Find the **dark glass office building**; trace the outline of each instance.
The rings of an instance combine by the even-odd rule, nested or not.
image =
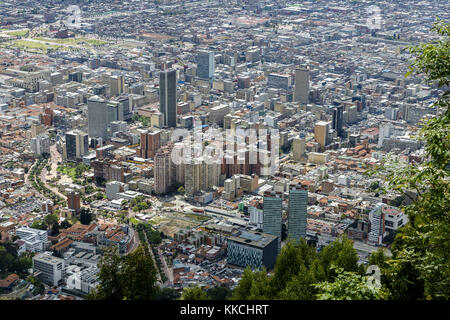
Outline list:
[[[264,266],[268,269],[272,269],[275,264],[278,251],[278,242],[277,237],[272,235],[250,231],[241,230],[229,237],[227,243],[227,263],[245,268],[245,267],[249,266],[253,269],[258,269]]]
[[[343,136],[343,106],[338,106],[333,109],[333,121],[332,126],[334,130],[336,130],[338,136],[341,137]]]
[[[177,101],[177,85],[177,81],[176,70],[167,70],[165,71],[161,71],[159,75],[160,89],[160,111],[163,116],[163,125],[167,127],[176,127]]]
[[[300,238],[306,238],[307,224],[307,210],[308,192],[305,186],[299,185],[291,185],[289,190],[288,225],[288,237],[298,242]]]

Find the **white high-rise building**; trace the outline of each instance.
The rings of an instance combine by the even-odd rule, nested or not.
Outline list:
[[[30,146],[33,153],[37,155],[41,155],[45,153],[49,154],[50,152],[50,138],[45,134],[41,134],[30,140]]]

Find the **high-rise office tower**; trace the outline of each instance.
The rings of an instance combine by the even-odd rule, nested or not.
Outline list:
[[[110,85],[111,95],[114,96],[124,93],[124,76],[122,75],[115,75],[110,77]]]
[[[337,134],[339,137],[343,137],[343,106],[338,106],[333,109],[333,118],[332,127],[335,131],[336,129]]]
[[[305,161],[307,158],[305,146],[305,140],[304,138],[300,138],[296,137],[298,138],[294,138],[292,143],[293,159],[296,161]]]
[[[295,73],[295,82],[294,97],[294,101],[299,102],[303,104],[305,104],[309,103],[309,70],[305,68],[296,68]]]
[[[88,135],[84,132],[77,130],[66,132],[66,154],[66,159],[71,160],[79,159],[88,153],[89,142],[88,139]]]
[[[292,184],[289,188],[289,194],[288,217],[288,237],[298,242],[300,238],[306,238],[307,220],[307,208],[308,192],[305,186]]]
[[[98,96],[93,96],[88,99],[88,135],[92,138],[96,137],[100,137],[104,140],[108,139],[107,138],[107,132],[108,118],[107,105],[106,101]]]
[[[325,147],[328,143],[329,126],[329,122],[322,121],[318,121],[315,125],[314,130],[314,135],[316,142],[318,142],[322,152],[325,148]]]
[[[127,95],[123,95],[114,100],[117,101],[119,104],[119,111],[118,120],[127,120],[131,118],[132,116],[131,112],[130,111],[129,98]]]
[[[210,51],[199,51],[198,55],[197,56],[197,76],[201,79],[212,79],[214,75],[215,63],[215,61],[214,52]]]
[[[265,192],[263,200],[263,232],[278,237],[278,254],[281,249],[282,221],[282,197],[281,192]]]
[[[176,127],[177,101],[177,85],[176,87],[177,79],[176,70],[168,70],[164,71],[161,71],[159,75],[160,95],[160,111],[163,116],[163,125],[169,127]]]
[[[119,117],[119,103],[115,101],[110,101],[106,103],[108,104],[107,105],[108,121],[107,119],[108,124],[113,121],[117,121],[120,120]]]

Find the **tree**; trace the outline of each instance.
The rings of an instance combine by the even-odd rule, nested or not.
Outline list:
[[[368,277],[360,275],[354,272],[345,271],[341,268],[333,266],[331,268],[337,275],[336,279],[332,282],[323,282],[313,285],[320,291],[317,295],[317,300],[381,300],[386,298],[386,291],[369,284]]]
[[[356,250],[354,249],[352,241],[348,239],[348,237],[344,235],[342,238],[336,240],[329,245],[323,248],[320,253],[319,256],[323,268],[328,279],[332,280],[335,276],[334,269],[331,268],[332,264],[347,271],[354,271],[352,272],[362,271],[358,264],[358,256]]]
[[[277,293],[282,291],[286,286],[289,281],[300,272],[301,266],[304,265],[304,261],[302,260],[302,256],[298,247],[294,245],[294,241],[289,241],[284,247],[282,251],[278,257],[274,268],[274,272],[271,281],[271,288],[273,291],[272,295],[276,295]]]
[[[301,266],[299,273],[292,278],[287,284],[285,288],[279,294],[279,298],[285,300],[313,300],[317,291],[314,286],[317,280],[316,274],[317,268],[314,263],[314,267],[308,270],[304,265]]]
[[[226,287],[215,287],[207,290],[207,296],[212,300],[227,300],[231,297],[232,291],[230,288]]]
[[[61,228],[64,229],[70,228],[72,226],[68,220],[67,219],[61,222]]]
[[[174,289],[169,287],[167,287],[160,290],[157,297],[156,296],[156,300],[176,300],[180,298],[180,294]]]
[[[157,271],[153,260],[152,259],[150,254],[145,252],[142,246],[139,246],[136,250],[128,255],[125,260],[122,272],[121,270],[124,290],[124,297],[128,300],[144,300],[155,299],[158,292],[158,288],[156,285],[156,277]]]
[[[372,182],[369,188],[372,191],[376,191],[380,186],[379,182],[377,181],[373,181],[375,182]]]
[[[122,260],[118,252],[118,248],[116,246],[112,246],[107,249],[102,257],[99,267],[100,270],[98,274],[99,286],[86,298],[93,300],[122,300],[124,295],[124,288],[121,270],[122,264]]]
[[[60,226],[58,223],[54,223],[52,226],[52,228],[51,235],[54,236],[58,235],[59,234]]]
[[[49,214],[44,217],[44,222],[46,223],[47,227],[56,223],[58,223],[59,219],[57,215],[53,214]]]
[[[37,220],[32,223],[31,228],[43,230],[46,230],[47,229],[47,225],[44,221],[40,220]]]
[[[135,251],[124,258],[120,257],[118,250],[116,246],[112,246],[107,249],[100,263],[99,286],[86,298],[96,300],[144,300],[155,299],[158,293],[158,289],[156,285],[156,268],[150,254],[146,252],[141,245]]]
[[[180,299],[181,300],[209,300],[209,298],[204,290],[199,287],[193,287],[191,288],[185,288],[182,293]]]
[[[249,266],[244,271],[243,276],[239,282],[237,286],[233,292],[231,299],[234,300],[257,300],[266,299],[269,295],[269,278],[268,280],[266,269],[264,268],[260,270],[253,272]]]
[[[89,225],[91,222],[92,218],[92,214],[90,210],[91,209],[87,209],[83,208],[81,211],[80,216],[80,223],[84,225]]]
[[[450,138],[450,93],[448,89],[450,84],[450,43],[449,39],[450,27],[448,23],[438,20],[433,24],[432,31],[440,35],[440,39],[436,41],[409,48],[414,57],[407,76],[412,73],[424,74],[427,84],[435,84],[444,92],[433,105],[438,111],[438,115],[422,122],[422,127],[416,136],[425,143],[423,161],[419,164],[415,163],[409,164],[388,157],[379,165],[368,172],[373,175],[379,175],[386,180],[387,185],[384,191],[391,190],[399,192],[413,201],[410,205],[402,207],[409,219],[408,224],[399,231],[392,246],[392,259],[388,260],[390,268],[386,271],[386,275],[392,282],[387,284],[392,299],[448,299],[450,295],[450,246],[450,219],[450,186],[449,182]],[[414,191],[418,195],[416,199],[411,199],[410,190]]]

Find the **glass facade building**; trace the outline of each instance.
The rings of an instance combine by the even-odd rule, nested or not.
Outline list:
[[[177,79],[176,70],[168,70],[164,71],[161,71],[159,75],[160,89],[160,111],[163,116],[163,125],[167,127],[176,127],[177,101]]]

